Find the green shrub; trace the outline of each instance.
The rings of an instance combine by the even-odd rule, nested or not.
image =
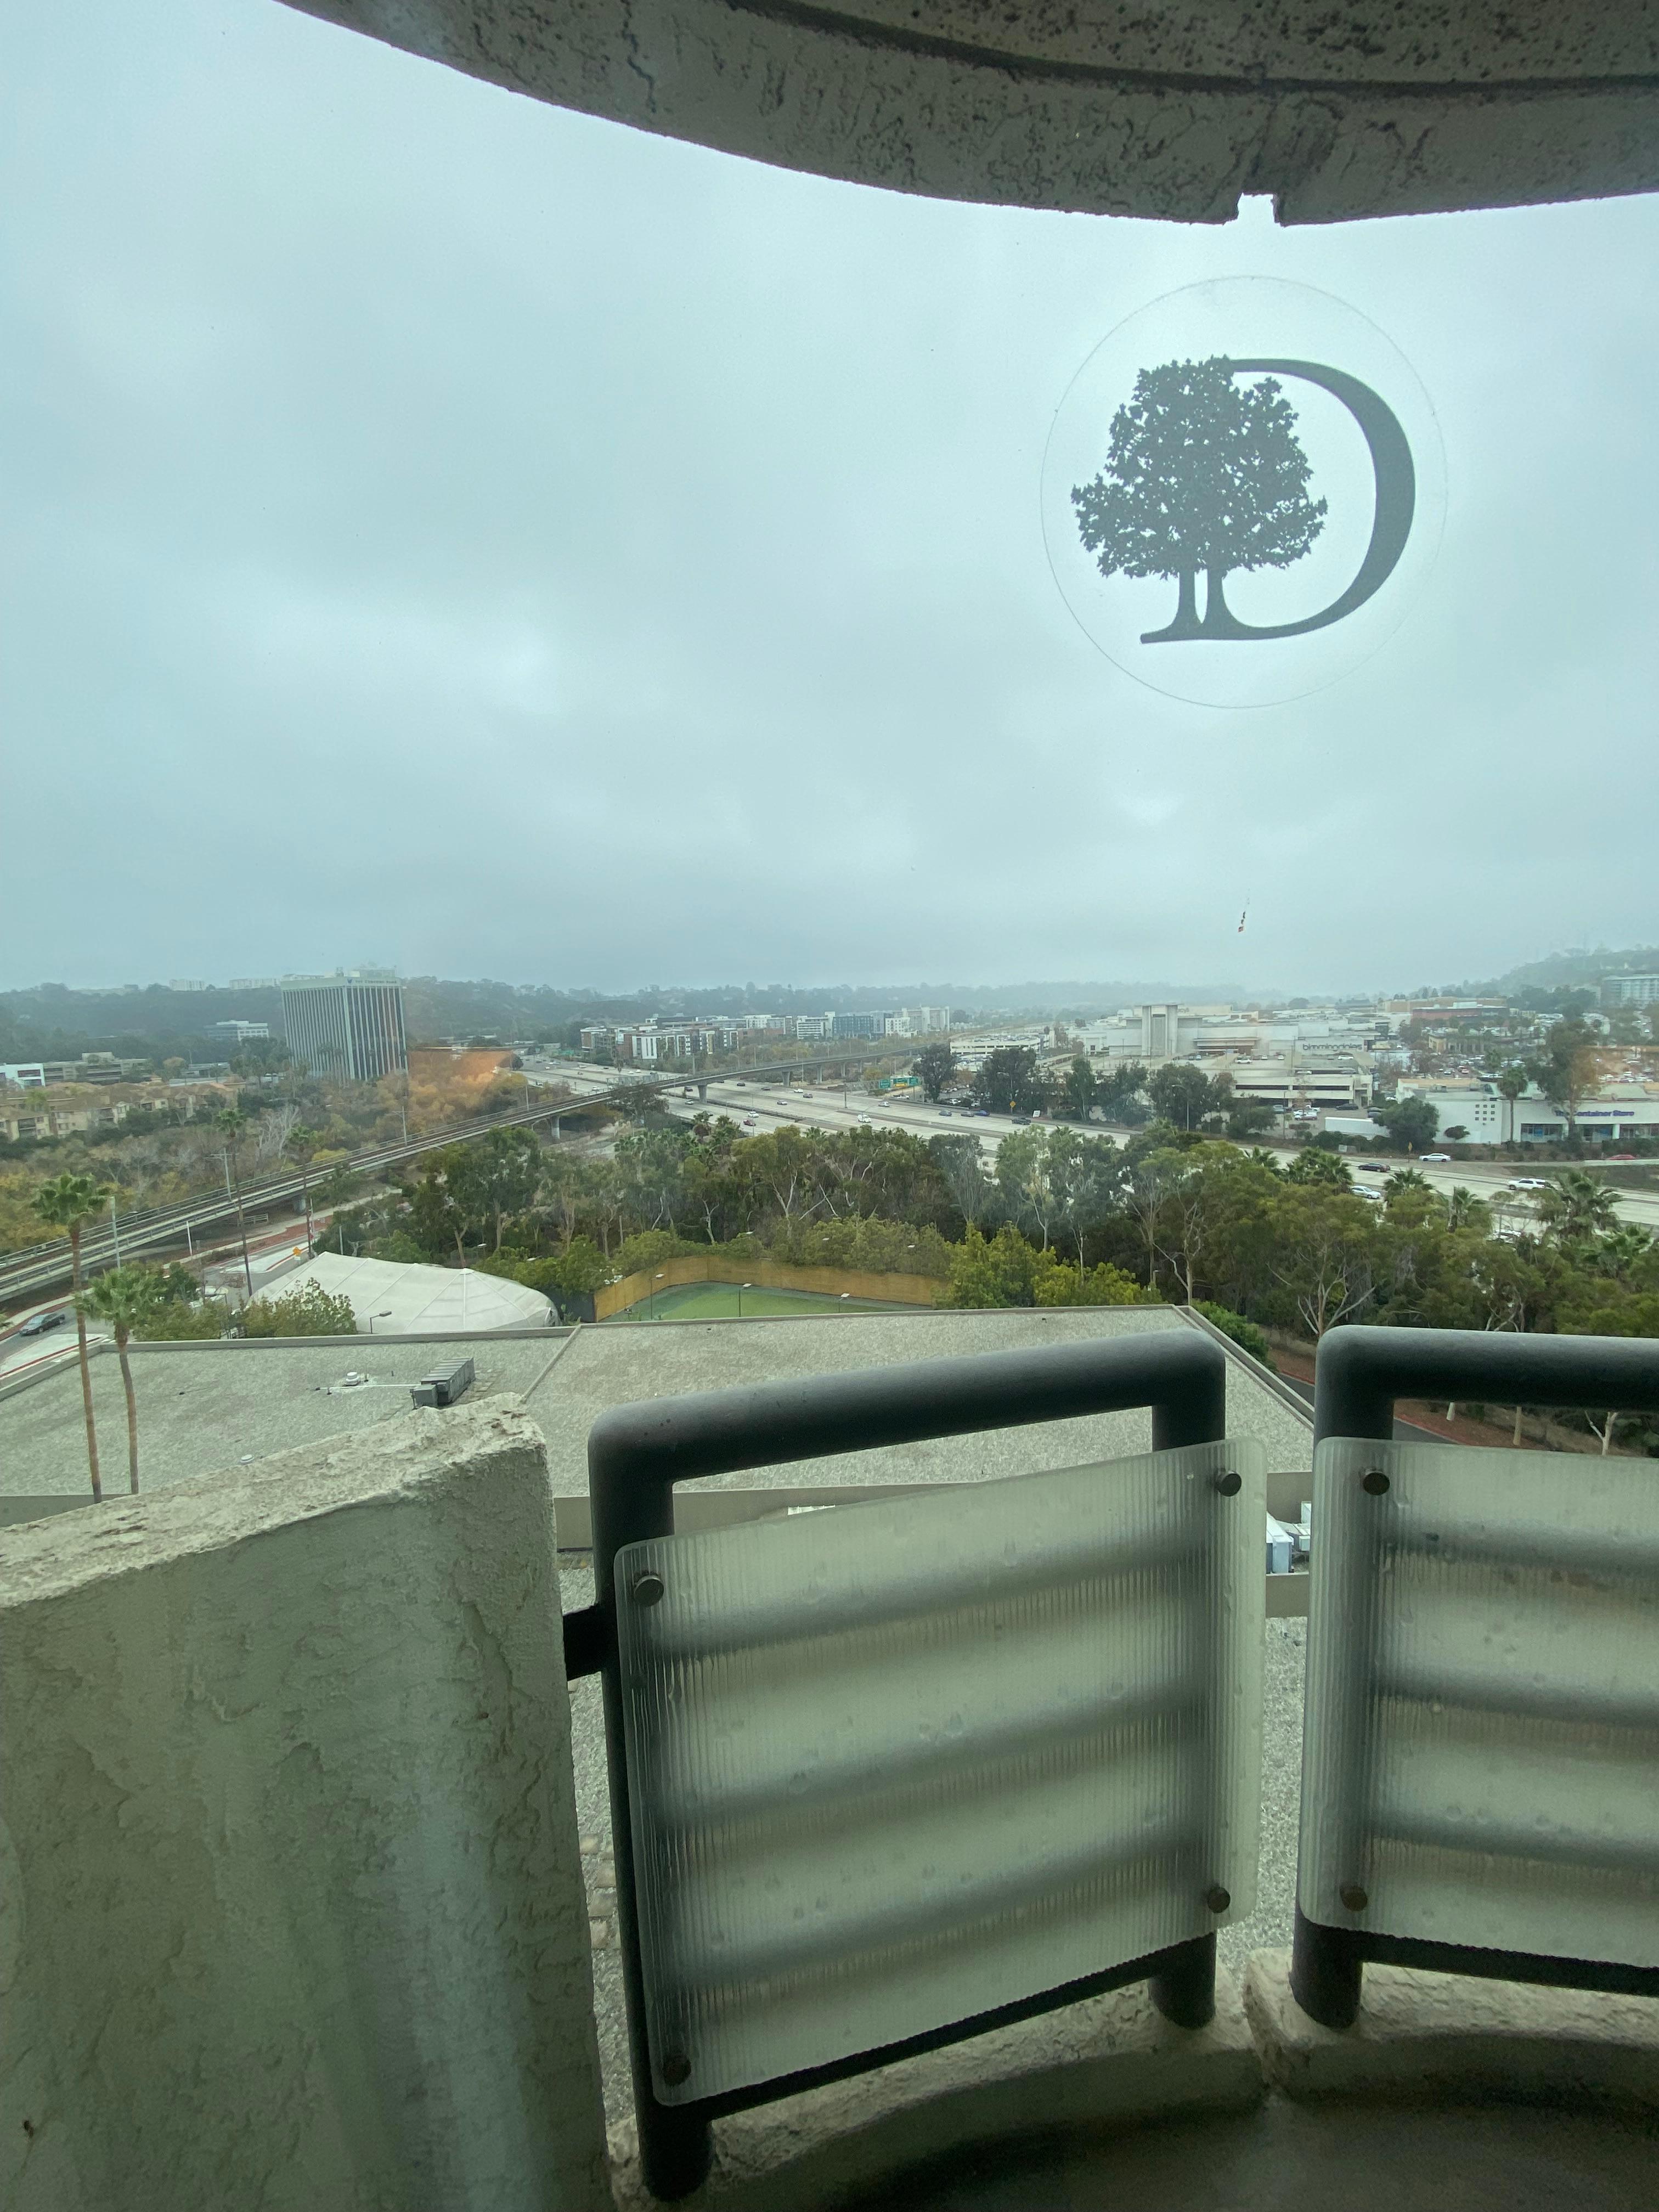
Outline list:
[[[245,1308],[242,1316],[243,1331],[247,1337],[341,1336],[357,1334],[354,1310],[349,1297],[329,1294],[314,1280],[283,1296],[258,1297]]]
[[[1155,1302],[1155,1296],[1120,1269],[1105,1264],[1084,1271],[1052,1251],[1034,1249],[1011,1223],[988,1241],[975,1225],[970,1224],[960,1245],[951,1248],[950,1290],[942,1304],[957,1308],[1115,1305]]]
[[[1221,1305],[1209,1301],[1195,1301],[1194,1310],[1202,1315],[1226,1336],[1271,1370],[1277,1372],[1268,1340],[1264,1332],[1255,1324]]]
[[[204,1300],[194,1305],[171,1299],[150,1309],[131,1331],[136,1339],[151,1341],[206,1340],[219,1338],[223,1333],[223,1316],[212,1301]]]

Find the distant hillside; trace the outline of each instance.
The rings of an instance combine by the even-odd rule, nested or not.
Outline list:
[[[1583,987],[1595,988],[1603,976],[1624,971],[1659,972],[1659,945],[1613,950],[1604,946],[1592,950],[1577,948],[1551,954],[1543,959],[1519,966],[1501,976],[1445,987],[1454,992],[1513,996],[1528,989],[1550,991]]]
[[[479,1037],[572,1042],[580,1024],[751,1012],[787,1014],[947,1005],[961,1014],[1024,1018],[1057,1014],[1073,1019],[1152,999],[1205,1002],[1240,998],[1238,985],[1039,981],[997,986],[918,982],[902,987],[841,984],[797,988],[753,983],[642,989],[630,994],[424,976],[404,978],[407,1024],[411,1042]],[[114,1050],[126,1056],[222,1059],[228,1047],[215,1024],[235,1018],[267,1022],[280,1035],[280,991],[270,984],[179,989],[159,983],[135,988],[82,991],[52,983],[0,994],[0,1061],[74,1057],[88,1049]]]

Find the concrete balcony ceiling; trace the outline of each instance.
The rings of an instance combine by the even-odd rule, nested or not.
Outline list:
[[[1653,0],[860,0],[844,7],[751,0],[289,0],[307,12],[532,97],[787,167],[930,197],[1212,223],[1231,219],[1242,194],[1272,195],[1286,224],[1635,193],[1659,185],[1659,8]]]

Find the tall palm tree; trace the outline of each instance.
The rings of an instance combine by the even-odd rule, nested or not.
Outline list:
[[[240,1185],[237,1145],[247,1118],[238,1106],[231,1105],[222,1109],[215,1115],[215,1124],[223,1137],[227,1170],[232,1183],[245,1270],[245,1279],[248,1297],[252,1297],[251,1267]]]
[[[84,1225],[114,1194],[113,1185],[96,1182],[90,1176],[67,1172],[40,1185],[31,1203],[42,1221],[65,1232],[70,1244],[79,1360],[93,1499],[101,1503],[102,1492],[91,1388],[85,1316],[80,1302],[82,1285],[81,1242]]]
[[[155,1277],[147,1269],[123,1265],[95,1279],[76,1301],[78,1312],[94,1316],[110,1323],[114,1338],[126,1402],[131,1492],[136,1496],[139,1491],[137,1401],[128,1353],[131,1332],[159,1302]]]

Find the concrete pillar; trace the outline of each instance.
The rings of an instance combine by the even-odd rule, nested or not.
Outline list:
[[[599,2212],[609,2204],[550,1504],[543,1442],[515,1399],[418,1413],[196,1484],[0,1532],[0,1658],[7,1686],[0,1841],[0,2195],[13,2212],[172,2212],[206,2206],[457,2208],[457,2212]]]

